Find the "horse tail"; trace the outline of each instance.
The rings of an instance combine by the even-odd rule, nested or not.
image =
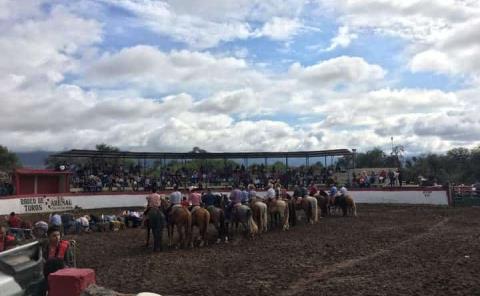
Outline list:
[[[252,212],[251,209],[248,209],[246,213],[247,221],[248,226],[250,234],[253,235],[258,231],[258,227],[255,222],[253,218]]]
[[[284,222],[283,228],[284,230],[288,230],[289,228],[289,211],[290,213],[289,205],[286,201],[285,203],[284,214],[284,219],[283,224]]]
[[[348,196],[348,198],[350,201],[352,209],[352,213],[355,218],[357,216],[356,209],[356,204],[352,197],[350,196]]]
[[[220,210],[218,215],[220,225],[219,226],[220,232],[220,236],[224,238],[227,234],[226,227],[225,214],[223,210]]]
[[[184,223],[186,240],[189,243],[191,239],[192,229],[192,216],[188,210],[189,209],[184,208],[183,209],[186,214],[186,218]]]
[[[261,224],[262,230],[262,231],[266,232],[268,229],[268,210],[266,206],[264,207],[262,207],[261,219],[262,225]]]
[[[209,223],[210,223],[210,214],[206,209],[204,212],[204,229],[205,235],[206,235]]]
[[[317,199],[313,198],[315,199],[312,199],[312,217],[315,223],[318,222],[318,204]]]

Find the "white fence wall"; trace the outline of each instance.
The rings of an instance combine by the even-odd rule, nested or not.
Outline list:
[[[141,207],[146,205],[146,195],[140,194],[103,194],[101,195],[73,195],[57,196],[35,197],[24,197],[4,199],[0,199],[0,215],[5,215],[14,212],[22,214],[29,213],[36,213],[62,211],[72,209],[77,206],[86,209]],[[383,191],[375,190],[373,191],[351,191],[351,193],[357,203],[380,203],[415,204],[442,205],[448,205],[448,197],[446,191],[411,190],[405,191]],[[260,195],[264,195],[266,192],[256,192]]]

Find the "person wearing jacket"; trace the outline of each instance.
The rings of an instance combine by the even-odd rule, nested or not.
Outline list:
[[[44,279],[45,277],[44,287],[45,293],[48,289],[48,276],[52,273],[64,268],[73,267],[74,265],[74,256],[72,248],[69,241],[61,239],[61,228],[58,226],[51,226],[47,232],[47,238],[43,245],[42,249],[42,253],[44,261]]]

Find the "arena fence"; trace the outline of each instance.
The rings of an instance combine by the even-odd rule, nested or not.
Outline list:
[[[30,196],[18,196],[4,199],[0,199],[0,214],[5,215],[14,212],[21,214],[31,213],[62,212],[72,210],[79,207],[85,209],[114,208],[124,208],[141,207],[146,206],[146,193],[118,192],[120,193],[76,194],[52,195]],[[364,189],[352,190],[351,194],[357,203],[404,204],[448,205],[449,205],[449,195],[447,190],[436,188],[392,189]],[[263,196],[266,192],[261,191],[256,194]],[[228,194],[227,190],[218,192]],[[166,195],[170,192],[162,192]]]

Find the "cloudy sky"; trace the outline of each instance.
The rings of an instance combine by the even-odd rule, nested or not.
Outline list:
[[[285,151],[339,148],[356,148],[364,151],[377,146],[388,150],[392,136],[395,143],[404,145],[408,153],[441,152],[457,146],[472,147],[480,144],[480,1],[472,0],[316,0],[258,0],[159,1],[147,0],[95,0],[61,1],[0,0],[0,143],[15,151],[91,148],[102,142],[130,150],[145,151],[188,151],[195,145],[210,151]]]

